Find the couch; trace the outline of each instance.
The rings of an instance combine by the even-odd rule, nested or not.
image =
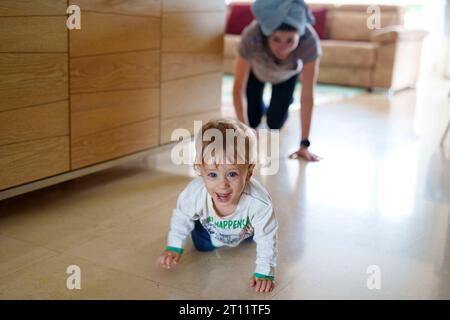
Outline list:
[[[367,5],[347,5],[319,4],[315,3],[309,6],[316,19],[316,30],[320,36],[323,54],[321,58],[318,82],[322,83],[362,87],[370,89],[377,88],[391,89],[395,91],[416,86],[418,75],[422,42],[428,32],[421,30],[409,30],[404,28],[404,7],[392,5],[382,5],[378,6],[380,14],[379,24],[380,28],[371,29],[367,28],[367,22],[377,22],[372,17]],[[224,73],[233,73],[234,61],[236,57],[240,35],[226,33],[224,41]],[[228,7],[227,30],[233,30],[231,18],[236,19],[236,15],[232,16],[233,4]],[[250,12],[251,3],[240,4],[240,12],[245,5]]]

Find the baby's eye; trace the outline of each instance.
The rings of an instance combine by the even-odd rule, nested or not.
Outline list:
[[[208,177],[214,178],[218,176],[217,175],[215,172],[210,172],[209,174],[208,172]]]
[[[238,173],[236,172],[229,172],[228,175],[229,177],[233,178],[238,176]]]

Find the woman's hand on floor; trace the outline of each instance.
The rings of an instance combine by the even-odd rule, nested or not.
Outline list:
[[[309,151],[307,148],[300,148],[299,150],[289,155],[289,159],[297,159],[302,158],[308,161],[315,162],[322,160],[322,158],[310,152]]]
[[[167,250],[165,250],[161,256],[157,259],[157,261],[160,266],[164,268],[169,269],[178,263],[181,258],[181,254],[178,253],[173,251]]]
[[[258,292],[272,292],[275,286],[275,281],[268,279],[257,278],[253,276],[252,276],[250,280],[250,287],[255,287],[255,291]]]

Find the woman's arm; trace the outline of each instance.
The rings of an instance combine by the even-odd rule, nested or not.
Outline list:
[[[300,119],[301,123],[301,140],[308,139],[309,137],[312,117],[312,113],[314,104],[314,89],[317,79],[318,72],[319,66],[319,59],[317,59],[304,65],[300,79],[301,85],[301,95],[300,99],[301,107]]]
[[[235,64],[234,80],[233,91],[233,101],[236,114],[238,120],[246,124],[244,113],[244,103],[246,102],[245,95],[245,90],[248,78],[249,71],[250,67],[249,63],[238,54]]]
[[[312,117],[313,108],[314,104],[314,88],[316,84],[318,73],[320,60],[317,59],[304,65],[300,78],[301,86],[301,94],[300,98],[301,108],[300,116],[301,128],[301,140],[309,139]],[[290,155],[290,158],[296,158],[301,157],[309,161],[317,161],[321,158],[309,152],[307,148],[302,146],[299,150],[294,153]]]

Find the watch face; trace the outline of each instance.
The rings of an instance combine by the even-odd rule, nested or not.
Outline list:
[[[301,143],[302,146],[309,147],[310,145],[310,141],[308,140],[302,140]]]

